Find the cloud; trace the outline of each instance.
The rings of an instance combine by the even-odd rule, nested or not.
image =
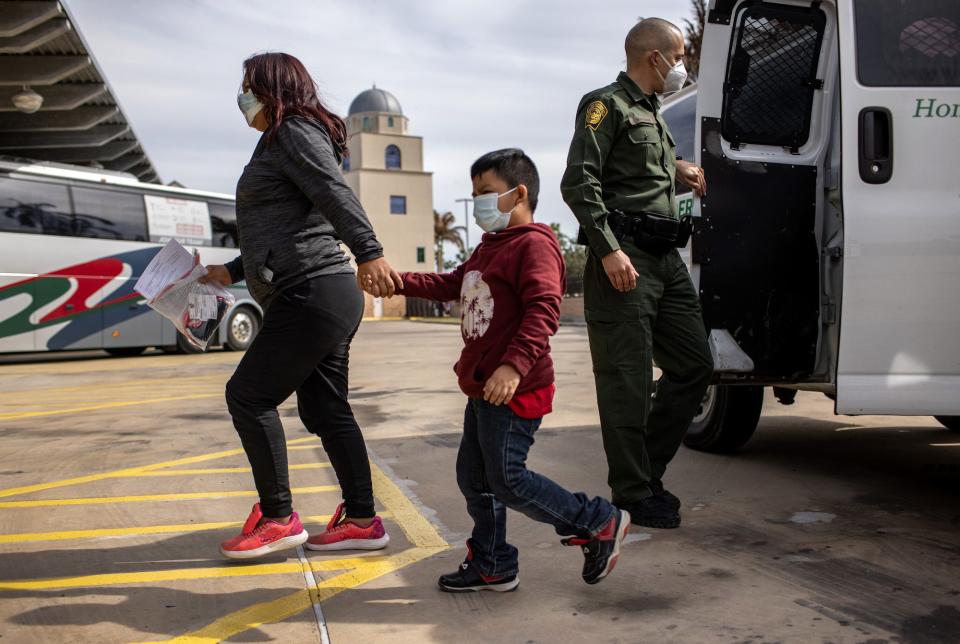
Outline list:
[[[165,181],[176,180],[195,188],[231,193],[259,135],[247,128],[235,102],[242,59],[259,50],[283,50],[300,57],[317,80],[327,103],[342,115],[355,95],[375,84],[396,94],[411,122],[410,133],[424,137],[426,170],[434,172],[434,208],[463,215],[455,199],[470,194],[469,165],[481,153],[503,147],[522,147],[531,155],[541,171],[542,196],[538,214],[541,221],[557,221],[572,235],[577,224],[560,197],[559,188],[577,105],[582,94],[611,82],[623,66],[622,39],[637,17],[657,15],[678,23],[687,15],[687,3],[668,0],[585,2],[534,0],[460,0],[443,4],[424,0],[359,2],[294,0],[270,4],[245,0],[167,0],[161,3],[112,0],[65,0],[142,143]],[[479,240],[480,230],[473,226],[470,240]]]

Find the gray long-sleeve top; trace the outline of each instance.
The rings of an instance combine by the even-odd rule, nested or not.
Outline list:
[[[360,263],[383,257],[383,250],[357,197],[344,181],[339,167],[340,159],[325,128],[318,122],[297,116],[284,119],[273,142],[268,142],[266,133],[262,136],[238,182],[236,196],[236,209],[241,255],[226,265],[234,282],[245,279],[253,298],[265,308],[278,292],[316,276],[354,272],[339,244],[342,239]]]

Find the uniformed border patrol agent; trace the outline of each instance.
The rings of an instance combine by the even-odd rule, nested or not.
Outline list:
[[[679,221],[675,206],[675,180],[690,186],[699,197],[706,193],[703,170],[691,162],[676,160],[674,141],[660,113],[657,94],[680,89],[685,79],[683,33],[668,21],[651,17],[636,24],[626,37],[627,70],[610,85],[585,95],[578,108],[576,126],[561,187],[563,197],[581,224],[580,241],[590,247],[584,275],[585,311],[613,503],[630,511],[634,523],[648,527],[673,528],[680,526],[679,498],[664,490],[661,479],[700,403],[714,371],[699,299],[677,248],[685,246],[690,233],[689,221]],[[663,372],[652,406],[652,359]]]

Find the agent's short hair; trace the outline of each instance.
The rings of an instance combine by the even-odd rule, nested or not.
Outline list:
[[[660,18],[646,18],[635,24],[628,33],[625,40],[625,49],[629,60],[648,52],[654,50],[665,51],[675,46],[675,39],[678,34],[682,37],[682,32],[675,24]]]
[[[508,148],[487,153],[475,161],[470,169],[471,179],[475,178],[487,171],[492,171],[512,188],[521,184],[526,185],[531,212],[535,212],[538,202],[540,183],[537,169],[534,163],[520,148]]]

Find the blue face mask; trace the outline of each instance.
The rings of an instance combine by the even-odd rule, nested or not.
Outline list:
[[[513,210],[505,213],[499,210],[498,205],[499,198],[508,194],[518,189],[516,187],[501,194],[493,193],[480,195],[474,198],[473,203],[474,203],[473,214],[478,226],[486,232],[497,232],[503,230],[508,226]]]
[[[238,94],[237,98],[238,106],[245,117],[248,124],[252,126],[253,121],[258,113],[262,110],[264,106],[256,97],[251,90],[247,90]]]

